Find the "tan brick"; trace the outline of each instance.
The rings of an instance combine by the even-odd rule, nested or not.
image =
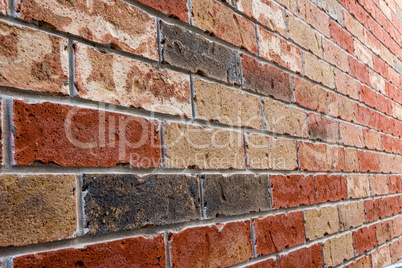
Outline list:
[[[285,17],[283,8],[271,1],[267,0],[238,0],[237,3],[238,10],[244,13],[248,16],[251,17],[265,26],[277,32],[286,37],[286,30]],[[295,9],[296,7],[296,1],[292,1]]]
[[[365,147],[371,149],[382,151],[382,147],[381,136],[377,131],[369,129],[363,129],[364,138],[365,142]]]
[[[372,267],[374,268],[378,268],[391,264],[390,250],[388,245],[383,247],[375,251],[371,254],[372,256]]]
[[[315,144],[306,142],[302,142],[298,141],[298,147],[300,163],[300,170],[317,171],[331,171],[334,169],[333,165],[332,152],[331,147],[325,144]]]
[[[217,121],[228,125],[249,127],[258,129],[262,129],[262,120],[260,106],[260,100],[258,97],[248,94],[241,93],[233,89],[215,83],[211,83],[197,78],[194,81],[194,90],[195,96],[194,100],[196,107],[197,118],[208,121]]]
[[[295,142],[291,140],[281,139],[275,139],[268,136],[264,136],[256,134],[253,134],[246,137],[247,147],[247,156],[249,168],[254,169],[261,169],[284,170],[296,170],[298,166],[297,161],[296,147]]]
[[[371,194],[374,196],[377,195],[383,195],[388,194],[388,177],[385,175],[370,175]]]
[[[372,68],[373,68],[373,63],[372,52],[359,41],[355,39],[354,42],[355,55],[356,55],[358,59],[364,63]]]
[[[0,247],[19,246],[63,239],[72,237],[77,228],[75,187],[76,189],[75,175],[0,175],[0,228],[2,231],[0,234]]]
[[[395,172],[394,163],[394,156],[386,154],[378,154],[378,158],[380,165],[381,173],[391,173]]]
[[[285,104],[265,98],[263,100],[263,108],[265,120],[266,129],[271,132],[274,132],[282,134],[286,134],[294,136],[303,137],[308,137],[307,122],[307,117],[304,111]]]
[[[0,13],[6,15],[7,13],[7,0],[0,0]]]
[[[297,19],[289,13],[287,13],[288,23],[289,35],[292,40],[301,46],[310,51],[316,55],[322,58],[322,47],[321,38],[319,34],[301,21]]]
[[[329,114],[335,117],[338,117],[345,120],[349,121],[353,121],[354,119],[354,111],[353,102],[349,99],[338,94],[332,92],[328,92],[328,100]]]
[[[269,32],[258,26],[259,50],[260,56],[270,61],[272,61],[283,67],[291,70],[297,73],[302,73],[302,62],[300,49],[289,43],[276,35]]]
[[[344,13],[345,21],[345,28],[353,34],[351,35],[353,35],[362,42],[364,42],[365,41],[364,36],[364,27],[354,18],[345,10],[343,13]]]
[[[336,90],[337,91],[356,100],[359,100],[359,96],[358,83],[350,76],[336,69],[335,70]]]
[[[12,26],[0,21],[0,37],[1,41],[0,50],[0,60],[2,67],[0,70],[0,86],[4,86],[36,91],[66,95],[68,94],[68,63],[67,40],[62,38],[38,31],[27,28],[21,28],[17,26]]]
[[[218,129],[213,129],[177,123],[171,123],[165,126],[165,139],[167,150],[167,167],[172,168],[189,168],[212,169],[226,169],[230,168],[237,169],[245,169],[245,157],[243,145],[243,137],[241,133]]]
[[[304,61],[305,75],[311,79],[324,85],[330,88],[335,88],[335,83],[333,70],[331,66],[325,62],[315,57],[312,54],[306,53],[303,54]]]
[[[346,145],[363,148],[364,146],[364,140],[363,131],[362,127],[355,125],[350,123],[340,122],[340,130],[343,143]]]
[[[330,35],[329,26],[329,19],[327,15],[323,12],[317,8],[317,6],[311,2],[307,0],[298,0],[298,15],[301,19],[309,24],[317,30],[323,34],[328,37]]]
[[[376,224],[375,223],[377,238],[379,246],[380,245],[394,238],[394,231],[392,219],[387,221],[380,222]]]
[[[377,91],[383,94],[386,94],[386,84],[384,78],[378,74],[371,70],[369,70],[369,78],[371,87],[375,89]]]
[[[393,56],[392,52],[385,46],[381,44],[381,55],[380,53],[381,59],[382,59],[386,62],[391,66],[393,66],[394,65]]]
[[[345,72],[349,72],[348,56],[346,52],[333,43],[329,41],[325,38],[323,41],[324,54],[325,60],[332,64],[336,66]]]
[[[356,202],[345,204],[341,204],[340,207],[340,213],[341,225],[343,229],[348,229],[352,227],[356,227],[362,225],[365,221],[364,207],[364,203],[362,201],[360,202]]]
[[[402,234],[402,215],[400,216],[398,216],[393,219],[393,223],[395,234],[395,236],[401,236]]]
[[[349,198],[358,198],[370,196],[370,188],[369,179],[368,175],[359,175],[356,174],[352,175],[348,175],[347,178],[347,182],[348,194]]]
[[[341,5],[338,1],[334,0],[318,0],[317,2],[317,6],[321,8],[327,13],[335,20],[338,21],[342,26],[344,23],[343,15],[342,11],[343,9]]]
[[[16,9],[21,19],[40,21],[57,29],[63,31],[88,39],[106,44],[111,43],[121,49],[156,60],[158,59],[157,34],[156,19],[151,17],[140,9],[136,7],[119,0],[106,2],[102,0],[82,1],[35,0],[18,0],[16,3]]]
[[[340,228],[339,221],[338,209],[335,205],[334,207],[323,207],[319,209],[313,209],[305,211],[306,230],[307,238],[311,240],[314,239],[319,238],[325,235],[332,234],[338,232]]]
[[[77,44],[75,51],[75,65],[76,81],[75,85],[80,97],[87,99],[121,105],[129,107],[142,108],[146,110],[188,117],[191,117],[190,90],[190,81],[189,76],[176,72],[168,70],[160,71],[151,65],[121,56],[113,54],[106,54],[98,52],[94,48],[81,44]]]
[[[354,257],[354,252],[352,234],[348,232],[347,234],[327,240],[324,244],[324,256],[327,266],[330,267],[335,266],[341,264],[345,260],[350,259]]]

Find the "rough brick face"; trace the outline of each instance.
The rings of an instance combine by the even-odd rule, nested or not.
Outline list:
[[[279,255],[279,267],[292,267],[296,264],[301,267],[323,267],[323,257],[322,253],[321,244],[315,244],[315,245],[297,250],[289,253],[285,255]]]
[[[333,165],[332,152],[331,148],[327,145],[321,144],[315,144],[304,142],[298,142],[298,146],[300,163],[300,170],[317,171],[329,171],[333,170]]]
[[[141,3],[159,11],[162,12],[171,17],[177,18],[187,23],[189,19],[188,14],[187,0],[138,0],[138,2],[142,2]]]
[[[337,121],[324,117],[321,116],[317,114],[310,113],[309,115],[308,113],[308,126],[310,137],[310,138],[333,143],[337,143],[339,140],[339,126]]]
[[[347,175],[346,178],[347,178],[347,182],[348,194],[349,198],[357,198],[366,197],[370,195],[370,186],[369,177],[366,175]]]
[[[359,165],[358,154],[356,149],[345,148],[341,147],[333,147],[334,160],[335,170],[338,171],[345,171],[354,172],[359,171]]]
[[[280,175],[270,176],[271,180],[271,183],[273,199],[273,208],[294,207],[300,205],[306,205],[313,204],[316,202],[314,190],[314,183],[313,176],[294,175],[284,176]]]
[[[389,246],[385,246],[377,250],[372,253],[372,267],[374,268],[378,268],[391,264],[390,250]]]
[[[385,212],[387,217],[397,214],[400,212],[400,206],[398,196],[393,196],[395,197],[388,197],[384,198]]]
[[[382,244],[390,240],[394,237],[392,221],[385,221],[387,222],[382,222],[378,223],[375,225],[376,229],[377,237],[378,244]]]
[[[15,150],[14,161],[19,165],[28,165],[34,162],[53,163],[63,166],[112,167],[118,164],[130,164],[136,167],[158,167],[160,163],[161,152],[160,147],[160,140],[157,123],[153,121],[148,121],[142,118],[127,115],[75,107],[47,102],[34,104],[29,104],[23,101],[15,100],[13,106],[13,120],[15,127]],[[105,136],[99,135],[99,133],[105,134]]]
[[[365,221],[364,206],[363,202],[352,202],[354,203],[342,204],[339,207],[340,213],[341,225],[343,229],[348,229],[352,227],[356,227],[362,225]]]
[[[319,203],[331,201],[338,201],[347,198],[347,192],[345,178],[344,176],[330,175],[316,175],[315,178],[316,184],[317,200]]]
[[[325,91],[321,88],[305,80],[295,77],[293,77],[293,84],[295,95],[295,102],[304,107],[324,113],[327,113],[328,108],[327,107],[327,95]]]
[[[377,198],[379,199],[369,200],[364,201],[367,220],[369,222],[375,221],[381,218],[384,218],[385,216],[385,211],[384,202],[382,198]]]
[[[355,250],[355,252],[357,255],[361,254],[366,251],[371,249],[377,245],[376,234],[375,228],[374,225],[370,225],[372,226],[362,228],[357,230],[358,231],[353,232],[353,238]]]
[[[330,88],[334,88],[335,87],[335,83],[333,70],[331,66],[325,62],[308,53],[304,53],[303,55],[304,61],[305,75],[309,78]]]
[[[341,264],[343,260],[347,260],[354,257],[354,252],[353,245],[352,234],[349,233],[342,236],[329,239],[325,242],[323,247],[324,249],[324,256],[326,263],[329,267],[335,266]]]
[[[313,209],[305,211],[306,231],[307,238],[311,240],[322,237],[322,236],[335,233],[339,231],[340,227],[339,223],[338,208],[336,207],[323,207],[319,209]]]
[[[328,104],[329,114],[335,117],[338,117],[347,121],[353,121],[354,117],[353,102],[349,99],[340,95],[330,92],[328,92]]]
[[[379,163],[378,158],[376,153],[367,151],[358,151],[359,155],[361,171],[364,172],[370,171],[371,172],[378,172],[380,171],[379,167]]]

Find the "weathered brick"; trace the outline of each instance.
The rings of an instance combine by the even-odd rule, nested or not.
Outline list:
[[[369,73],[369,72],[366,66],[363,64],[359,62],[354,58],[349,56],[350,74],[362,82],[366,84],[370,84]]]
[[[370,196],[370,186],[369,179],[368,175],[362,175],[355,174],[351,175],[347,175],[346,179],[347,181],[348,194],[349,198],[360,198]]]
[[[324,262],[323,258],[322,247],[320,243],[313,245],[309,247],[302,248],[291,252],[287,254],[279,255],[279,267],[294,267],[297,263],[297,266],[302,267],[307,267],[316,268],[324,266]]]
[[[377,101],[377,93],[373,90],[366,86],[361,84],[359,84],[359,86],[361,101],[370,106],[376,109],[377,109],[378,104]]]
[[[0,0],[0,13],[6,15],[7,13],[7,0]]]
[[[390,130],[391,134],[397,136],[402,137],[402,123],[394,119],[390,118]]]
[[[251,0],[253,1],[245,0],[237,0],[237,4],[238,10],[274,31],[279,32],[281,35],[286,37],[286,28],[285,17],[283,8],[271,1],[267,0]]]
[[[332,64],[336,66],[345,72],[348,72],[349,70],[348,57],[347,53],[336,45],[326,39],[323,40],[323,45],[325,60]]]
[[[378,158],[380,166],[381,173],[391,173],[395,172],[394,163],[394,156],[386,154],[378,154]]]
[[[308,126],[310,137],[310,139],[318,139],[318,140],[330,142],[335,143],[339,142],[339,127],[338,122],[332,119],[325,117],[318,115],[320,114],[309,113],[308,116]]]
[[[0,49],[0,61],[3,66],[0,71],[0,86],[4,86],[43,92],[64,95],[68,95],[68,63],[67,40],[65,39],[42,32],[10,25],[4,22],[0,22],[0,38],[1,42]]]
[[[113,54],[106,54],[98,52],[94,48],[78,43],[75,47],[75,69],[76,79],[75,86],[80,97],[91,100],[111,103],[129,107],[142,108],[146,110],[183,116],[187,117],[191,117],[190,91],[190,81],[189,76],[168,70],[160,71],[149,64],[137,61],[124,57]]]
[[[279,214],[270,216],[263,218],[257,218],[253,220],[255,232],[255,240],[257,252],[257,255],[264,255],[285,249],[287,247],[292,247],[301,244],[305,241],[305,236],[303,222],[303,213],[299,211],[297,212],[293,212],[286,214]]]
[[[364,106],[357,103],[354,104],[355,118],[355,122],[359,124],[373,128],[375,124],[374,119],[373,111],[370,109]]]
[[[359,171],[359,163],[357,150],[349,148],[337,147],[333,147],[334,162],[335,170],[337,171],[341,171],[354,172]]]
[[[375,54],[379,55],[381,52],[381,48],[380,43],[373,34],[372,34],[368,31],[364,29],[364,31],[365,45],[371,49]]]
[[[333,165],[332,152],[331,147],[327,145],[323,144],[314,144],[306,142],[302,142],[298,141],[298,147],[300,162],[300,170],[317,171],[330,171],[334,169]]]
[[[247,268],[276,268],[278,267],[276,259],[272,259],[274,258],[270,259],[253,264],[245,266]]]
[[[375,225],[377,236],[378,244],[382,244],[386,242],[387,241],[391,240],[394,236],[392,221],[393,220],[389,220],[387,221],[382,222],[375,224]]]
[[[373,112],[374,122],[375,129],[376,129],[379,131],[386,132],[384,133],[389,133],[389,119],[385,116],[377,112]]]
[[[354,117],[353,102],[349,99],[338,94],[332,92],[328,92],[328,100],[329,114],[335,117],[337,117],[343,119],[347,121],[353,121]]]
[[[305,216],[306,234],[308,239],[312,240],[326,235],[331,234],[338,232],[340,228],[338,210],[337,205],[332,207],[323,207],[319,209],[313,209],[305,211]]]
[[[283,72],[276,68],[269,65],[258,62],[257,60],[253,58],[243,54],[242,57],[242,63],[244,82],[244,88],[267,96],[271,96],[277,99],[283,100],[288,102],[292,102],[292,91],[290,85],[290,78],[289,74]]]
[[[379,133],[374,130],[370,129],[363,129],[364,139],[365,143],[365,147],[370,149],[382,151],[382,146],[381,137],[380,133]]]
[[[402,235],[402,216],[398,216],[393,219],[393,224],[396,238],[397,237],[399,236]]]
[[[341,225],[344,230],[348,229],[352,227],[356,227],[362,225],[365,221],[365,215],[363,202],[352,202],[354,203],[342,204],[339,207],[340,213]]]
[[[337,175],[315,175],[316,184],[317,200],[319,203],[331,201],[339,201],[343,199],[347,199],[347,191],[345,177]]]
[[[358,126],[354,124],[344,122],[340,122],[340,131],[343,143],[344,144],[350,146],[358,147],[363,148],[364,146],[364,140],[363,131],[362,127]]]
[[[387,176],[385,175],[371,175],[369,176],[370,178],[371,194],[372,196],[379,195],[383,195],[388,194],[387,180]]]
[[[203,176],[203,182],[204,202],[203,206],[207,217],[210,218],[217,217],[223,215],[235,215],[244,214],[252,212],[265,211],[269,210],[271,206],[271,197],[268,175],[262,175],[256,176],[252,174],[237,174],[235,175],[226,176],[220,175],[207,175]]]
[[[354,15],[355,18],[365,26],[367,27],[368,25],[367,14],[365,10],[359,4],[357,0],[350,0],[350,11],[352,15]]]
[[[400,211],[400,206],[398,196],[394,196],[392,197],[385,197],[384,200],[385,212],[387,217],[398,214]]]
[[[238,169],[245,169],[245,154],[243,144],[243,137],[240,133],[227,130],[214,129],[178,123],[171,123],[164,126],[165,130],[165,139],[167,150],[167,167],[174,168],[189,168],[212,169],[225,169],[229,168]]]
[[[372,251],[371,257],[372,255],[372,267],[374,268],[378,268],[391,264],[390,251],[389,246],[385,246],[381,248],[373,252]]]
[[[333,70],[331,66],[325,62],[308,53],[303,53],[305,75],[311,79],[324,85],[330,88],[335,88],[335,83]]]
[[[262,123],[260,105],[260,98],[248,94],[244,94],[230,88],[218,84],[212,83],[196,78],[194,80],[194,100],[196,107],[197,118],[202,120],[211,121],[217,121],[228,125],[249,127],[258,129],[262,129]]]
[[[137,1],[141,3],[159,11],[169,16],[170,17],[177,18],[185,22],[189,21],[188,9],[187,4],[187,0],[139,0]]]
[[[19,246],[69,238],[73,236],[77,227],[75,193],[76,189],[75,175],[0,175],[0,227],[2,231],[0,234],[0,247]]]
[[[273,204],[273,208],[277,209],[278,208],[295,207],[301,205],[308,205],[316,203],[314,183],[314,179],[312,175],[307,176],[301,175],[273,175],[269,177],[271,178]]]
[[[370,200],[366,200],[365,203],[365,208],[367,220],[367,222],[370,222],[375,221],[381,218],[385,218],[385,212],[384,203],[382,198],[377,198],[379,199]]]
[[[354,45],[355,53],[356,57],[365,64],[372,68],[373,68],[373,59],[372,52],[360,42],[359,41],[355,39],[354,41]]]
[[[15,267],[92,267],[109,267],[113,266],[126,267],[164,267],[166,264],[164,238],[162,234],[157,234],[152,237],[138,237],[101,243],[90,245],[80,248],[70,248],[16,257],[13,261]]]
[[[331,39],[344,49],[350,53],[354,54],[353,47],[353,37],[339,26],[338,24],[331,20],[330,24],[331,32]]]
[[[401,238],[391,244],[390,247],[392,259],[392,263],[393,262],[399,261],[402,257],[402,240]]]
[[[371,249],[377,245],[376,235],[376,231],[374,225],[369,226],[361,228],[356,231],[353,232],[353,238],[355,251],[356,255],[359,255]]]
[[[358,83],[350,76],[336,69],[335,70],[336,90],[337,91],[356,100],[359,100],[359,94]]]
[[[250,236],[251,234],[249,220],[242,222],[231,222],[223,224],[215,224],[211,226],[207,226],[195,227],[184,229],[176,233],[170,233],[169,235],[171,250],[171,261],[174,267],[225,267],[248,261],[252,256],[252,248]]]
[[[325,90],[320,87],[313,84],[305,80],[293,76],[293,84],[295,95],[295,102],[304,107],[324,113],[327,113],[328,108],[327,107],[327,95]]]
[[[306,112],[297,108],[275,101],[263,97],[263,108],[265,120],[265,126],[268,131],[283,134],[307,138],[308,137],[307,120]]]
[[[401,105],[397,103],[393,102],[391,108],[390,107],[390,100],[386,99],[388,100],[385,101],[388,106],[387,108],[382,111],[392,116],[399,120],[402,120],[402,105]],[[379,106],[379,108],[381,104],[379,99]]]
[[[201,218],[200,207],[199,185],[196,177],[189,177],[185,175],[150,175],[141,177],[133,174],[96,174],[94,175],[84,175],[83,180],[83,189],[86,193],[85,198],[85,208],[86,222],[89,234],[96,234],[113,232],[123,230],[130,230],[151,225],[163,225],[200,219]]]
[[[260,27],[258,27],[259,52],[261,57],[273,62],[283,67],[291,70],[297,73],[302,73],[303,68],[302,65],[302,61],[300,49],[289,43],[283,39],[272,33],[271,33]]]
[[[292,15],[290,13],[286,13],[288,21],[288,26],[290,39],[291,39],[302,47],[310,51],[316,55],[322,58],[322,46],[321,39],[320,35],[302,22],[297,19]]]
[[[347,268],[371,268],[371,255],[367,255],[360,258],[354,262],[345,267]]]
[[[14,140],[15,144],[14,162],[19,165],[28,165],[35,162],[48,163],[54,163],[61,166],[113,167],[119,164],[130,164],[135,167],[158,167],[161,159],[160,140],[156,122],[133,116],[46,102],[29,104],[24,101],[15,100],[13,108],[13,121],[15,128]]]
[[[280,138],[276,139],[268,136],[264,136],[256,134],[246,136],[247,152],[248,166],[252,169],[261,169],[284,170],[296,170],[298,166],[297,162],[297,158],[296,145],[294,141]]]
[[[392,102],[390,100],[379,94],[378,97],[378,107],[381,112],[382,110],[382,112],[392,116],[393,115],[395,116],[395,114],[393,114],[393,106]]]
[[[161,37],[161,51],[162,61],[167,63],[173,66],[185,69],[191,72],[210,77],[233,84],[240,84],[240,59],[238,53],[222,45],[209,41],[201,36],[176,25],[170,25],[163,22],[160,23]]]
[[[341,264],[345,260],[350,259],[354,257],[354,253],[352,235],[353,234],[349,233],[338,237],[332,238],[324,242],[324,256],[326,263],[326,265],[330,267],[335,266]]]
[[[386,82],[383,77],[382,77],[373,71],[371,70],[369,70],[369,74],[370,84],[375,90],[381,93],[386,94]],[[381,96],[380,94],[379,96]]]
[[[113,1],[105,3],[103,0],[94,0],[89,2],[77,1],[37,0],[32,1],[28,0],[17,0],[15,4],[19,17],[24,20],[33,20],[38,21],[47,27],[54,28],[98,42],[106,44],[110,43],[120,49],[157,60],[158,56],[156,19],[151,17],[142,10],[123,1]]]
[[[394,161],[395,159],[395,172],[398,173],[402,173],[402,156],[395,156]]]
[[[393,136],[382,134],[381,137],[382,137],[383,147],[385,152],[393,153],[397,153],[397,144],[396,140]]]
[[[364,27],[354,18],[349,14],[347,10],[346,10],[342,13],[344,14],[345,22],[345,28],[350,32],[358,39],[362,42],[364,42]],[[347,2],[349,1],[347,0],[346,0]]]
[[[379,163],[377,154],[373,152],[365,151],[358,151],[360,164],[361,170],[363,172],[378,172],[380,171],[379,167]]]
[[[317,2],[317,6],[321,8],[335,20],[342,25],[344,24],[343,14],[342,10],[342,6],[337,1],[333,0],[329,0],[323,1],[325,0],[320,0]]]
[[[401,176],[399,175],[391,175],[389,176],[388,177],[388,188],[390,193],[397,193],[402,192],[402,187]]]
[[[256,33],[254,24],[245,18],[235,13],[229,8],[213,0],[191,0],[192,10],[193,24],[205,31],[238,47],[244,48],[249,51],[255,54],[257,53]]]
[[[299,18],[300,18],[304,21],[309,24],[314,28],[325,35],[325,36],[329,36],[330,35],[329,26],[329,20],[327,15],[319,9],[316,5],[311,2],[307,0],[300,0],[296,2],[298,3],[298,10],[297,14]]]
[[[388,77],[388,68],[386,63],[381,59],[378,56],[374,55],[373,56],[373,62],[374,70],[380,74],[384,77]]]

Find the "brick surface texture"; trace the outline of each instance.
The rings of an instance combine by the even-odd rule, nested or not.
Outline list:
[[[323,267],[371,268],[382,267],[402,260],[402,2],[397,0],[43,0],[0,0],[0,267],[247,267],[262,268]]]

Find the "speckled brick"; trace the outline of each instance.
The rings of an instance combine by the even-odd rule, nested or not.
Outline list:
[[[373,252],[372,251],[371,257],[372,255],[372,267],[374,268],[378,268],[391,264],[390,250],[389,246],[384,246],[379,249]]]
[[[388,184],[389,192],[392,193],[397,193],[402,192],[402,185],[401,176],[399,175],[392,175],[388,176]]]
[[[348,194],[349,198],[360,198],[370,196],[370,185],[369,176],[367,175],[362,175],[355,174],[351,175],[347,175],[346,177],[347,181]]]
[[[385,197],[384,200],[386,216],[389,217],[389,216],[398,214],[400,211],[400,206],[398,196],[395,196],[391,197]]]
[[[293,77],[293,84],[295,95],[295,102],[304,107],[324,113],[327,113],[328,109],[327,100],[327,96],[326,91],[322,88],[312,83],[297,77]]]
[[[375,221],[381,218],[385,218],[385,211],[384,202],[382,198],[377,198],[379,199],[370,200],[366,200],[364,204],[365,205],[365,209],[367,220],[367,222],[370,222]]]
[[[312,171],[331,171],[334,169],[333,165],[332,152],[331,147],[325,144],[315,144],[307,142],[302,142],[298,141],[298,147],[300,163],[300,170],[305,171],[303,170]]]
[[[370,175],[370,182],[371,194],[372,196],[379,195],[384,195],[388,194],[388,184],[387,186],[388,177],[385,175]]]
[[[393,220],[389,220],[387,221],[380,222],[376,224],[375,223],[375,227],[377,236],[377,240],[379,245],[391,240],[394,236]]]
[[[323,207],[319,209],[315,209],[305,210],[305,218],[306,234],[308,239],[312,240],[320,237],[338,232],[340,230],[338,210],[337,206],[329,207]]]
[[[323,257],[322,248],[321,244],[315,244],[309,247],[299,249],[291,252],[287,254],[279,255],[279,268],[294,267],[296,265],[299,267],[305,267],[318,268],[324,266],[324,262]]]
[[[332,238],[324,242],[324,256],[326,263],[326,265],[330,267],[339,265],[345,260],[353,258],[354,256],[353,241],[351,232],[346,234],[339,237]]]
[[[334,143],[339,143],[339,126],[338,122],[332,119],[313,113],[308,113],[308,126],[310,137],[308,138]]]
[[[316,175],[315,178],[316,184],[317,200],[320,204],[322,202],[334,201],[338,201],[343,199],[347,199],[347,189],[346,185],[345,176],[333,175]]]
[[[358,156],[357,150],[352,148],[347,148],[333,146],[333,153],[335,170],[338,171],[355,172],[360,171],[359,161]]]
[[[367,255],[358,259],[354,262],[345,267],[347,268],[371,268],[371,255]]]
[[[339,206],[341,225],[344,230],[352,227],[356,227],[362,225],[365,221],[364,203],[362,201],[360,202],[355,202],[346,204],[342,204]]]
[[[189,22],[189,16],[188,11],[187,0],[139,0],[137,1],[141,3],[159,11],[169,16],[170,17],[177,18],[185,22]]]
[[[371,226],[361,228],[356,231],[353,232],[353,236],[355,251],[356,255],[359,255],[371,249],[376,246],[377,246],[376,234],[376,230],[374,226],[375,225],[369,225]]]

